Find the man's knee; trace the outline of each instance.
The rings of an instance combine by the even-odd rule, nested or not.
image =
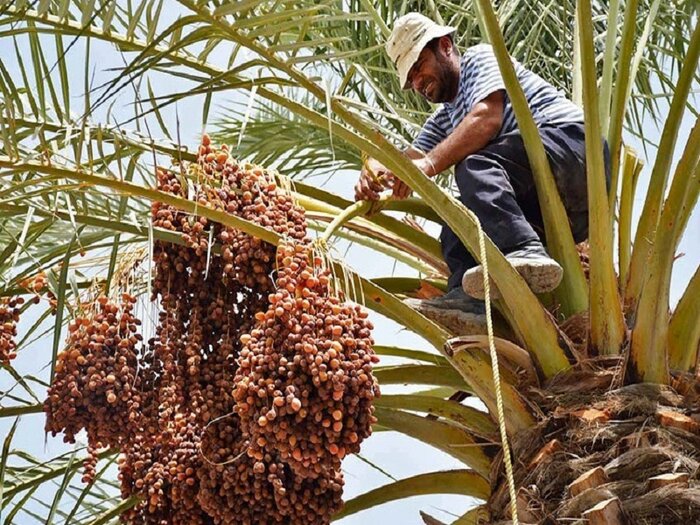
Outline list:
[[[483,172],[486,167],[483,160],[477,152],[466,157],[461,161],[455,165],[454,175],[456,184],[458,188],[461,200],[465,205],[469,206],[478,198],[477,195],[485,182]]]
[[[479,195],[489,194],[494,191],[512,191],[508,175],[505,168],[502,164],[482,150],[466,157],[455,166],[455,180],[463,198],[480,198]]]
[[[477,171],[480,167],[480,156],[479,152],[476,152],[467,156],[455,165],[455,178],[458,182],[463,179],[470,179],[476,176]]]

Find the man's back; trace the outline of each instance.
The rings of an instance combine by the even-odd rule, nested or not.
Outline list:
[[[447,137],[471,110],[474,105],[496,91],[506,89],[490,44],[480,44],[471,47],[462,55],[460,63],[460,76],[458,93],[453,101],[444,103],[426,122],[421,132],[412,144],[415,148],[425,152],[432,150],[436,145]],[[569,122],[583,122],[583,114],[580,108],[567,99],[565,95],[539,76],[513,60],[518,79],[522,87],[536,123],[540,125],[547,124],[559,124]],[[506,95],[504,105],[503,124],[497,136],[517,130],[517,123],[509,98]]]

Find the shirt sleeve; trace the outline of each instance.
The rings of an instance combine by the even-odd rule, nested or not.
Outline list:
[[[447,133],[446,124],[449,120],[446,108],[443,106],[435,111],[426,121],[417,137],[415,139],[412,144],[414,148],[424,153],[428,153],[447,137]]]
[[[500,72],[497,60],[493,52],[491,45],[484,44],[473,47],[473,53],[469,60],[469,67],[466,68],[468,77],[467,84],[471,86],[471,95],[467,101],[466,112],[470,112],[475,104],[486,98],[493,93],[497,91],[506,89]]]

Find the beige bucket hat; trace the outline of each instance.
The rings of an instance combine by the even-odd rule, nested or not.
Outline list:
[[[420,13],[412,12],[401,17],[395,21],[392,32],[386,44],[387,53],[397,68],[401,85],[405,90],[411,87],[406,85],[408,73],[417,60],[425,45],[433,39],[453,33],[457,29],[453,27],[440,25]]]

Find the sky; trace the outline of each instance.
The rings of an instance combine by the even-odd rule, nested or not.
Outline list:
[[[460,462],[415,440],[394,432],[376,433],[363,444],[361,455],[366,461],[353,457],[347,458],[343,465],[346,481],[345,499],[350,498],[391,481],[389,477],[370,465],[370,462],[397,479],[425,472],[464,467]],[[409,525],[422,523],[417,512],[423,510],[446,522],[466,511],[473,503],[470,497],[437,495],[416,497],[374,508],[336,522],[340,525],[354,525],[377,523]],[[685,254],[677,260],[674,267],[671,301],[674,305],[700,261],[700,215],[697,208],[690,221],[678,251]],[[45,437],[43,430],[43,414],[23,417],[13,445],[42,458],[49,458],[67,449],[59,438]],[[413,271],[400,263],[394,267],[393,261],[358,246],[351,246],[346,255],[346,262],[364,277],[371,278],[392,275],[414,275]],[[376,327],[374,336],[377,343],[433,351],[428,343],[395,323],[372,313],[371,317]],[[192,97],[178,104],[177,108],[183,142],[193,145],[198,143],[203,127],[201,120],[203,97]],[[50,337],[41,339],[24,350],[13,364],[20,373],[29,373],[47,377],[48,371],[44,366],[51,349]],[[95,76],[95,83],[112,75],[109,69],[123,66],[120,56],[105,44],[93,40],[89,67]],[[329,181],[326,188],[347,198],[352,198],[357,172],[337,172]],[[81,86],[85,56],[84,42],[78,42],[68,53],[68,69],[75,77],[72,81],[73,86]],[[227,93],[215,99],[211,112],[210,121],[233,101],[246,101],[246,96]],[[635,203],[635,218],[639,213],[650,170],[648,161],[641,176]],[[127,118],[133,110],[123,103],[131,97],[124,94],[113,109],[117,118]],[[11,69],[17,65],[12,50],[3,46],[0,50],[0,59]],[[690,130],[691,116],[687,114],[677,143],[682,147]],[[650,123],[645,128],[645,136],[656,142],[661,132]],[[175,113],[171,111],[163,116],[170,129],[175,129]],[[642,156],[644,150],[638,140],[628,135],[628,141]],[[15,523],[25,525],[37,522],[24,513]],[[178,83],[169,79],[168,84],[161,88],[163,92],[179,89]],[[0,437],[7,432],[12,421],[0,420]],[[80,108],[81,89],[75,87],[73,105]],[[7,374],[0,374],[0,389],[6,390],[9,383]],[[52,497],[52,486],[46,486],[41,496],[46,501]],[[158,125],[151,121],[151,133],[155,136],[161,135]],[[33,321],[28,315],[19,327],[28,326]],[[396,387],[384,389],[385,394],[402,390]],[[340,253],[344,253],[346,246],[342,241],[338,246]],[[45,40],[47,53],[50,48],[51,40]],[[215,54],[210,58],[215,61],[223,58]],[[436,233],[437,228],[431,227],[431,233]],[[389,359],[382,364],[392,364]]]

